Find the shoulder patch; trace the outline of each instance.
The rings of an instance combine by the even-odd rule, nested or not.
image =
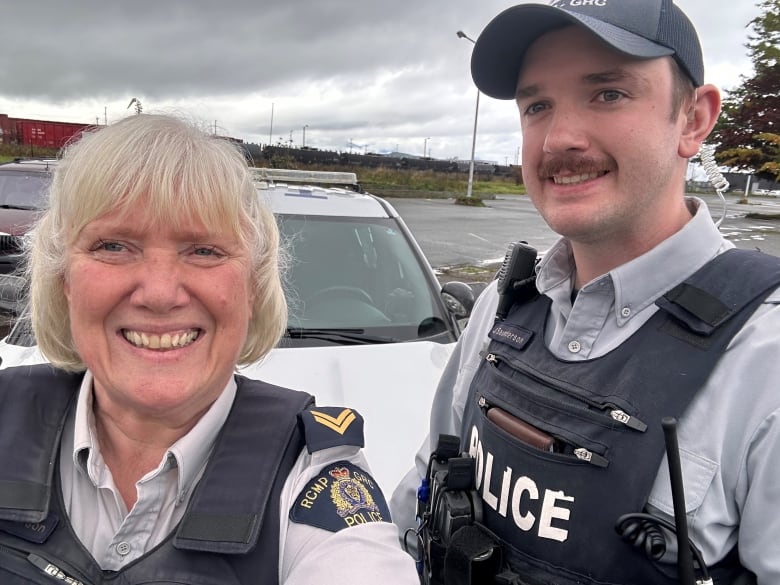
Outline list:
[[[290,511],[290,519],[294,522],[313,526],[334,532],[357,525],[376,522],[391,522],[390,512],[383,493],[373,478],[366,472],[347,461],[340,461],[324,467],[302,490]]]
[[[363,418],[355,411],[349,408],[335,407],[321,407],[313,406],[298,414],[303,426],[307,449],[310,454],[330,447],[351,445],[364,448]]]

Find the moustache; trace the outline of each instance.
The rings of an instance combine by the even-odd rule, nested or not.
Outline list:
[[[611,172],[617,170],[617,162],[611,157],[607,156],[598,158],[585,156],[576,154],[562,155],[550,158],[542,162],[539,166],[537,172],[539,179],[545,180],[561,174],[576,175],[594,173]]]

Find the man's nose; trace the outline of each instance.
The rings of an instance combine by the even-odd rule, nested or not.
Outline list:
[[[588,149],[589,145],[588,135],[586,131],[586,118],[569,108],[557,108],[549,115],[543,148],[545,154],[555,154],[575,150],[584,151]]]

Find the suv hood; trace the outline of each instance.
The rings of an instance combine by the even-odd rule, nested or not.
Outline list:
[[[315,396],[317,405],[350,407],[360,413],[365,420],[365,451],[373,475],[389,498],[398,483],[414,464],[414,457],[428,433],[431,403],[441,373],[455,345],[421,341],[378,345],[274,349],[262,362],[239,369],[240,374],[282,386],[305,391]]]
[[[342,406],[354,409],[365,418],[365,451],[372,473],[388,498],[402,478],[414,466],[414,457],[428,433],[431,404],[440,375],[456,343],[443,344],[426,341],[374,345],[297,348],[274,348],[262,361],[239,369],[238,374],[313,394],[319,406]],[[7,344],[4,339],[0,344],[0,352],[5,358],[5,367],[45,362],[37,347],[23,347]]]

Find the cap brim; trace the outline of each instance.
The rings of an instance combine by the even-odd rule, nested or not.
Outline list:
[[[512,7],[499,14],[485,28],[476,41],[472,55],[471,64],[472,77],[479,90],[490,97],[507,100],[514,99],[518,77],[527,50],[534,41],[544,34],[567,25],[575,24],[585,27],[618,51],[639,58],[655,58],[674,54],[673,50],[617,27],[581,14],[573,13],[552,6],[527,4]]]

